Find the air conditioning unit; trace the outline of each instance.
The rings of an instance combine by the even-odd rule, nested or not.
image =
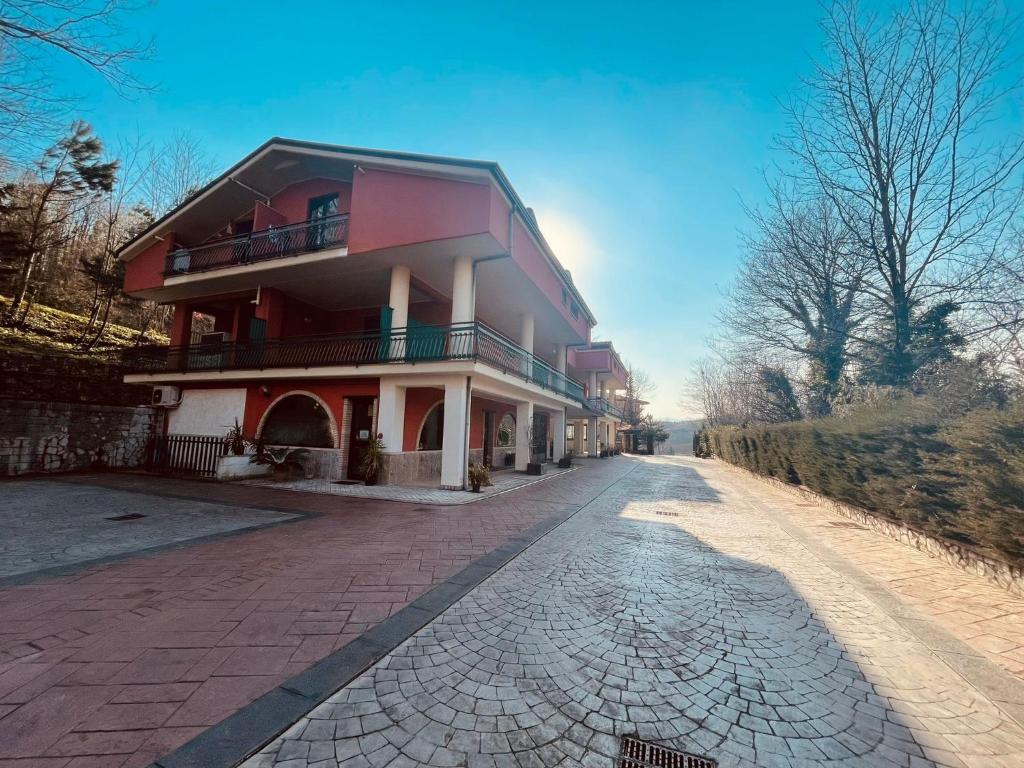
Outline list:
[[[208,332],[200,334],[199,343],[202,345],[217,345],[231,341],[231,335],[227,332]]]
[[[152,394],[152,405],[157,407],[174,408],[179,406],[181,401],[181,396],[180,387],[165,385],[163,386],[154,386]]]

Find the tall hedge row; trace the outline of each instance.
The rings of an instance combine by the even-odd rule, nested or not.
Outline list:
[[[807,488],[934,535],[991,550],[1010,561],[1024,560],[1024,404],[1003,410],[976,409],[958,413],[934,398],[908,397],[878,408],[870,408],[846,417],[741,428],[723,427],[708,430],[702,440],[715,456],[755,472]]]

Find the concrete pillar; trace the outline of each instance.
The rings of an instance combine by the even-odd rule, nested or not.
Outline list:
[[[189,303],[178,301],[175,305],[170,334],[170,346],[188,346],[191,342],[192,313],[192,308]]]
[[[588,398],[594,398],[599,397],[597,378],[597,374],[596,371],[590,371],[588,379],[588,389],[587,394]]]
[[[389,305],[392,311],[392,328],[405,328],[408,324],[408,311],[410,291],[411,271],[407,266],[395,265],[391,270]]]
[[[564,375],[566,373],[567,365],[567,349],[566,345],[556,345],[555,354],[555,369],[560,373]]]
[[[397,386],[386,378],[381,378],[380,384],[377,419],[377,431],[383,435],[382,439],[387,453],[402,453],[403,447],[406,397],[406,388]]]
[[[553,434],[553,458],[557,461],[566,455],[566,422],[565,411],[564,409],[551,415],[549,419],[552,426]]]
[[[441,488],[460,491],[465,488],[468,463],[467,441],[468,437],[469,389],[468,378],[459,378],[445,384],[444,407],[443,442],[441,473]]]
[[[521,317],[519,344],[526,352],[532,354],[534,350],[535,320],[533,313],[524,313]]]
[[[455,259],[452,293],[452,303],[451,320],[452,324],[472,322],[474,320],[475,296],[474,274],[472,258],[468,256],[460,256]]]
[[[534,406],[532,402],[517,403],[516,421],[515,471],[526,471],[527,465],[531,460],[531,444],[530,437],[532,429]]]
[[[587,433],[587,445],[586,449],[589,456],[597,456],[598,428],[598,421],[595,417],[588,420]]]

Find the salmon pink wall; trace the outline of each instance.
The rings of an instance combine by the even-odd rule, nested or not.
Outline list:
[[[162,241],[157,240],[125,265],[124,290],[128,293],[162,286],[164,280],[163,273],[166,263],[166,257],[170,250],[174,237],[173,233],[167,233]]]
[[[352,184],[345,181],[323,178],[318,178],[295,183],[271,198],[271,206],[278,214],[282,215],[287,223],[298,223],[308,219],[308,203],[311,198],[334,193],[339,194],[338,213],[346,213],[350,211],[352,199]]]
[[[370,169],[356,173],[354,178],[349,243],[349,252],[353,254],[377,249],[488,232],[490,216],[490,194],[488,185]]]
[[[279,212],[268,206],[262,202],[257,202],[254,210],[253,231],[261,231],[267,229],[272,226],[277,227],[288,223],[286,217]]]
[[[612,361],[610,351],[606,349],[600,350],[581,350],[576,350],[575,361],[576,367],[586,371],[594,370],[599,371],[608,371],[612,370]]]
[[[371,396],[379,396],[379,383],[377,379],[347,379],[329,381],[315,380],[294,380],[274,382],[261,382],[248,385],[247,390],[243,424],[243,432],[247,438],[254,439],[260,420],[271,404],[279,397],[293,391],[303,391],[310,392],[318,396],[326,402],[340,431],[343,415],[344,397]],[[265,396],[261,390],[262,385],[269,387],[269,394]],[[236,382],[229,386],[239,386]]]
[[[409,314],[410,318],[420,323],[428,325],[446,325],[450,323],[451,317],[451,306],[450,302],[433,301],[410,304],[409,309]]]
[[[514,223],[514,240],[512,250],[513,258],[520,267],[540,289],[552,305],[556,307],[566,320],[577,332],[582,340],[588,338],[589,326],[585,313],[581,306],[577,318],[573,318],[569,306],[562,303],[562,288],[564,284],[521,221],[517,218]],[[568,302],[573,301],[570,290]]]
[[[420,429],[424,418],[431,408],[444,398],[444,390],[439,388],[407,388],[406,393],[405,416],[403,435],[403,451],[413,451],[417,450]]]

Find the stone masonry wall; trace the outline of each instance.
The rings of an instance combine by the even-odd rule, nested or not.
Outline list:
[[[59,403],[18,400],[0,400],[0,477],[40,472],[57,472],[87,469],[96,467],[125,468],[140,466],[144,461],[147,442],[156,430],[161,414],[154,408],[73,403]]]

